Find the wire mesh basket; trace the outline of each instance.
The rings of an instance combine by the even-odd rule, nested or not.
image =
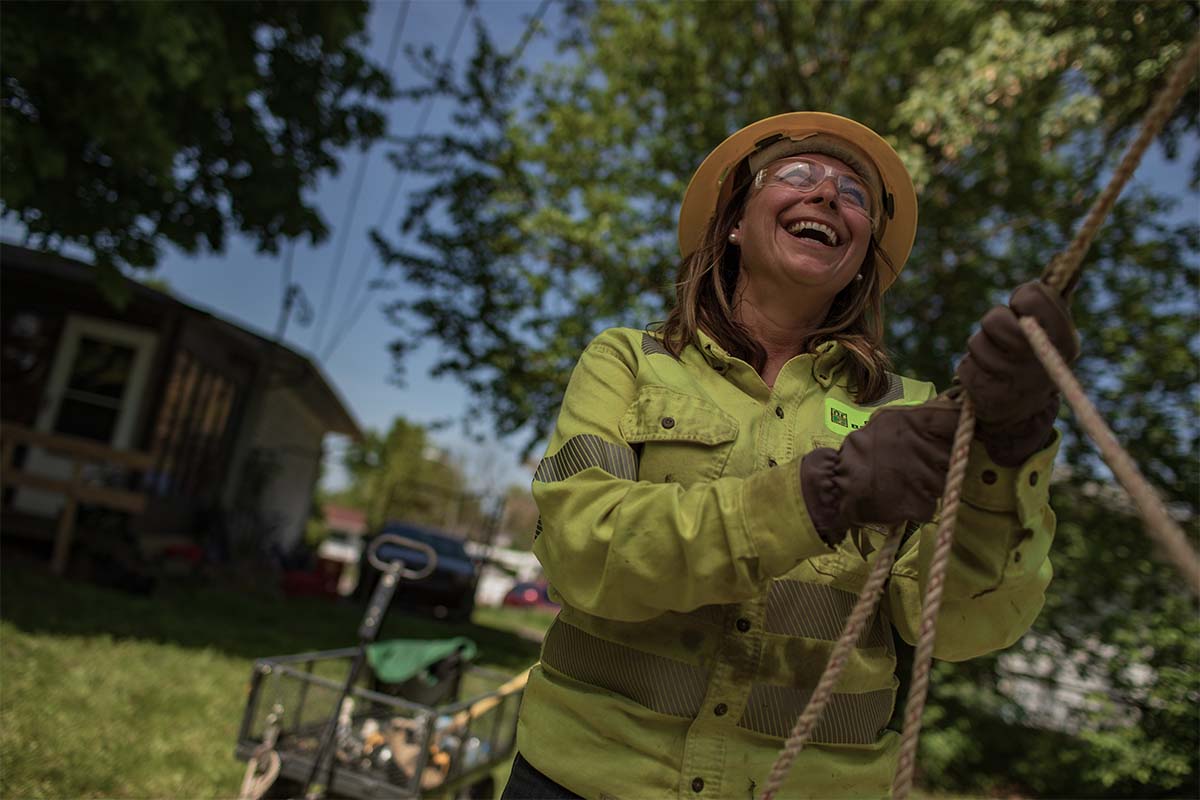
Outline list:
[[[247,761],[272,734],[281,761],[280,780],[303,784],[310,774],[322,734],[330,719],[337,716],[337,728],[328,791],[335,795],[354,798],[415,798],[427,793],[443,794],[474,783],[511,755],[515,742],[516,723],[524,682],[496,671],[468,664],[449,677],[445,701],[436,704],[417,702],[380,689],[386,689],[366,670],[337,709],[357,647],[260,659],[255,664],[237,746],[237,757]]]

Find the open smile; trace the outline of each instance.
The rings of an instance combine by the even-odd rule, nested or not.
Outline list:
[[[814,220],[797,220],[783,226],[785,232],[799,241],[826,248],[835,248],[843,243],[842,237],[830,226]]]

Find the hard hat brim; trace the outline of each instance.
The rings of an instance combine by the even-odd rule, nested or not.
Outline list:
[[[685,193],[680,212],[678,236],[681,255],[687,257],[699,247],[704,231],[722,198],[723,182],[731,182],[739,164],[763,144],[779,137],[813,133],[822,133],[838,137],[858,147],[870,157],[883,180],[885,197],[880,199],[890,213],[886,213],[879,245],[892,264],[892,270],[883,265],[880,270],[881,287],[886,290],[895,280],[908,258],[915,238],[917,219],[917,199],[911,177],[896,152],[883,138],[862,124],[838,115],[819,112],[791,112],[759,120],[732,134],[708,155],[694,174]]]

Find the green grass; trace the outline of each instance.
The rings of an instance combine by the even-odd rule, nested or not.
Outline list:
[[[163,583],[151,597],[138,597],[51,576],[42,563],[6,558],[0,569],[0,796],[7,798],[93,798],[233,797],[238,790],[245,765],[232,757],[253,661],[256,657],[352,646],[362,610],[357,605],[313,599],[290,599],[177,582]],[[538,644],[527,635],[548,625],[546,614],[481,608],[476,623],[449,624],[392,613],[380,638],[438,638],[463,634],[478,642],[480,664],[513,674],[537,660]]]

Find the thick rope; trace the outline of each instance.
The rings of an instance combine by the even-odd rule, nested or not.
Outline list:
[[[942,515],[926,585],[921,630],[913,666],[913,679],[907,703],[900,759],[893,786],[893,796],[904,800],[910,791],[922,715],[926,699],[937,616],[953,534],[974,421],[969,399],[965,394],[943,496]],[[1131,177],[1149,145],[1163,128],[1200,64],[1200,37],[1198,35],[1172,72],[1168,82],[1148,110],[1142,128],[1088,214],[1067,250],[1050,261],[1041,280],[1064,294],[1072,288],[1087,250],[1127,180]],[[1090,431],[1099,429],[1091,422],[1081,423],[1101,448],[1102,454],[1117,475],[1117,462],[1122,466],[1118,478],[1127,486],[1138,487],[1138,495],[1129,490],[1140,509],[1147,496],[1154,498],[1147,521],[1149,525],[1159,509],[1168,527],[1151,528],[1191,583],[1200,583],[1196,556],[1155,496],[1080,390],[1076,399],[1081,397],[1086,405],[1070,402],[1078,415],[1080,407],[1090,410],[1105,432],[1097,439]],[[771,800],[820,715],[827,697],[822,697],[818,707],[818,692],[814,692],[771,772],[763,798]],[[869,579],[846,625],[849,632],[855,614],[869,597],[872,609],[880,586],[872,586]],[[836,648],[817,687],[833,685],[843,665],[834,663]],[[857,640],[844,634],[838,643]],[[878,561],[871,578],[880,570]],[[826,680],[832,670],[834,679]]]
[[[1200,597],[1200,561],[1181,528],[1172,520],[1163,501],[1142,475],[1133,460],[1122,447],[1043,330],[1033,318],[1026,317],[1018,320],[1036,354],[1070,406],[1082,428],[1097,446],[1104,460],[1135,503],[1143,518],[1149,532],[1186,578],[1192,591]]]
[[[835,686],[863,627],[872,616],[898,550],[905,527],[902,523],[894,528],[879,551],[866,583],[831,654],[825,669],[811,698],[796,723],[788,740],[776,760],[761,796],[763,800],[773,800],[781,786],[795,758],[806,743],[832,694]]]
[[[914,658],[912,677],[907,703],[897,770],[893,783],[893,797],[903,800],[911,788],[923,710],[928,690],[937,621],[952,544],[971,442],[974,436],[975,420],[972,401],[964,393],[941,504],[941,518],[938,528],[934,551],[927,571],[919,638]]]
[[[1081,262],[1119,194],[1138,166],[1147,148],[1160,132],[1184,93],[1200,65],[1200,36],[1198,36],[1176,65],[1165,87],[1156,98],[1146,115],[1140,132],[1125,154],[1109,182],[1093,204],[1069,247],[1048,265],[1042,276],[1042,281],[1061,292],[1071,286],[1079,270]]]
[[[939,563],[939,555],[947,560],[956,520],[958,495],[965,470],[970,437],[965,438],[968,447],[960,447],[965,430],[975,426],[968,396],[964,394],[962,411],[949,469],[934,561],[930,567],[924,602],[921,634],[913,667],[913,680],[906,708],[904,731],[897,772],[893,785],[893,797],[904,800],[910,791],[922,715],[926,697],[935,631],[934,627],[944,576],[945,563]],[[1156,98],[1147,114],[1141,130],[1119,164],[1109,182],[1093,204],[1067,250],[1050,262],[1042,277],[1042,281],[1061,292],[1068,291],[1075,283],[1083,258],[1121,190],[1136,169],[1146,149],[1166,123],[1200,63],[1200,37],[1199,35],[1173,70],[1166,86]],[[954,492],[954,509],[949,508],[947,502]],[[1122,452],[1123,460],[1131,466],[1132,460]]]

